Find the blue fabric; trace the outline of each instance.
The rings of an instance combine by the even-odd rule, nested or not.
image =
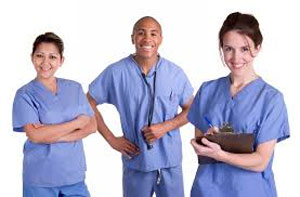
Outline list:
[[[253,133],[255,137],[255,141],[254,150],[259,144],[276,139],[278,142],[289,137],[289,127],[286,107],[281,93],[277,90],[259,78],[249,84],[245,87],[232,98],[230,91],[230,79],[228,75],[227,77],[203,83],[198,92],[192,105],[188,115],[189,121],[196,127],[203,132],[207,131],[209,126],[204,119],[205,116],[211,120],[213,126],[221,127],[222,123],[227,122],[231,125],[237,133]],[[234,197],[267,196],[277,196],[272,169],[273,155],[266,169],[262,173],[245,170],[224,163],[200,165],[197,172],[191,193],[193,197],[200,196],[207,197],[211,196],[215,197],[230,196]]]
[[[27,124],[39,123],[49,125],[54,124],[58,124],[70,121],[81,115],[93,116],[93,111],[88,102],[80,84],[74,81],[57,78],[57,93],[55,95],[39,82],[35,80],[33,80],[18,90],[16,94],[13,106],[13,127],[14,131],[23,131],[24,126]],[[86,168],[85,158],[83,149],[82,140],[70,143],[37,144],[32,142],[28,139],[24,146],[23,177],[24,184],[42,187],[53,187],[77,183],[84,180]]]
[[[143,171],[152,171],[161,168],[166,168],[180,165],[182,158],[181,141],[180,134],[178,129],[168,132],[165,136],[153,143],[153,149],[148,150],[142,134],[141,130],[147,123],[147,117],[151,102],[151,95],[149,89],[142,77],[142,71],[131,55],[115,63],[106,68],[89,86],[89,93],[95,100],[99,104],[106,103],[113,104],[117,109],[120,115],[122,129],[125,137],[130,141],[136,144],[140,149],[140,154],[129,160],[123,157],[123,162],[127,167]],[[152,124],[160,123],[173,118],[177,115],[178,106],[182,106],[192,97],[193,89],[188,79],[182,70],[177,66],[171,62],[163,58],[159,58],[158,63],[150,71],[146,79],[153,90],[154,73],[156,69],[156,92],[153,119]]]
[[[59,187],[42,187],[28,186],[24,186],[23,189],[23,197],[90,197],[89,191],[88,191],[87,187],[84,182],[80,182],[72,185],[63,186]]]
[[[182,169],[181,165],[173,167],[164,169],[160,169],[160,174],[157,170],[148,172],[144,172],[128,168],[125,166],[123,166],[123,197],[148,197],[153,196],[154,191],[156,196],[157,197],[184,197],[183,180]],[[158,176],[161,182],[157,183]]]

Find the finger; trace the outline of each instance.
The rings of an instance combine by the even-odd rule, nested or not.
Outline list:
[[[214,126],[213,129],[214,133],[216,133],[220,132],[218,127]]]
[[[124,155],[126,158],[131,159],[133,158],[124,151],[121,151],[122,155]]]
[[[34,125],[33,123],[34,128],[38,128],[44,126],[44,125],[39,123],[35,123]]]
[[[136,147],[130,144],[126,144],[124,148],[126,151],[127,152],[131,153],[129,154],[134,154],[139,151]]]
[[[210,148],[213,148],[216,143],[211,142],[205,138],[204,137],[201,141],[204,145]]]
[[[154,136],[148,136],[144,139],[148,142],[146,143],[153,143],[155,140]]]
[[[139,147],[136,145],[130,142],[129,142],[128,146],[129,144],[129,146],[137,151],[140,151]]]
[[[132,148],[136,150],[134,151],[139,151],[139,147],[130,141],[128,140],[123,136],[122,139],[123,137],[123,141],[126,146],[130,146]]]
[[[193,139],[192,138],[191,143],[194,148],[200,149],[204,147],[204,146],[197,143],[195,139]]]
[[[152,130],[148,127],[147,127],[143,130],[142,131],[144,135],[151,133]]]
[[[147,131],[148,126],[144,126],[141,130],[144,132],[146,129]]]
[[[153,135],[151,132],[146,132],[148,133],[144,133],[144,137],[146,138],[150,138],[154,136]]]

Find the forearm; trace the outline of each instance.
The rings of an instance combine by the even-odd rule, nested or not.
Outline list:
[[[215,158],[218,160],[238,167],[249,170],[257,172],[262,172],[266,168],[273,153],[274,148],[277,140],[273,140],[268,142],[261,144],[258,146],[256,151],[252,153],[248,154],[239,154],[231,153],[223,151],[220,151],[219,157]]]
[[[68,134],[79,128],[77,121],[76,122],[76,119],[69,122],[64,123],[60,124],[50,125],[45,125],[35,128],[35,126],[31,124],[25,126],[24,130],[25,130],[27,136],[32,142],[37,143],[44,143],[46,144],[53,143],[57,142],[59,138]]]
[[[78,129],[62,137],[57,141],[59,142],[73,142],[82,139],[95,132],[96,130],[96,122],[95,117],[91,117],[89,124],[87,124],[84,128],[80,129]]]
[[[110,145],[110,141],[115,138],[115,137],[111,131],[109,129],[105,123],[101,114],[97,108],[97,104],[95,100],[88,94],[87,93],[87,97],[90,104],[94,112],[97,126],[97,129],[99,132]]]
[[[190,98],[188,102],[184,105],[181,112],[176,116],[172,119],[166,121],[162,123],[160,123],[162,126],[163,130],[165,133],[176,129],[179,128],[187,123],[188,123],[187,115],[189,111],[189,109],[192,103],[193,99],[193,98],[194,97]]]
[[[110,143],[110,141],[114,138],[115,138],[114,134],[113,134],[105,123],[103,118],[101,114],[97,109],[95,112],[95,116],[97,124],[97,128],[98,132],[102,135],[107,142]]]
[[[236,154],[227,152],[223,152],[223,154],[218,160],[235,166],[248,170],[259,172],[263,171],[265,168],[263,157],[259,154],[255,152],[250,154]]]

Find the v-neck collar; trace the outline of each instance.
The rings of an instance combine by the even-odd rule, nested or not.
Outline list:
[[[56,82],[56,92],[54,93],[50,90],[41,82],[36,79],[34,79],[32,80],[34,84],[35,85],[40,88],[44,91],[48,93],[46,94],[50,94],[54,97],[57,97],[59,95],[60,89],[60,80],[59,78],[55,78]]]
[[[257,88],[255,87],[262,82],[262,78],[260,77],[257,78],[252,81],[245,86],[233,96],[232,95],[230,90],[231,84],[230,73],[226,78],[226,82],[225,86],[227,87],[225,87],[227,90],[227,95],[231,100],[235,100],[236,99],[242,95],[249,93],[253,88]]]
[[[160,64],[162,59],[159,55],[158,58],[158,59],[156,63],[154,63],[156,64],[152,66],[149,72],[146,76],[147,77],[152,77],[159,67]],[[130,56],[129,56],[131,60],[135,66],[138,72],[142,74],[143,72],[141,68],[137,62],[135,61],[134,57],[135,56],[131,54]]]

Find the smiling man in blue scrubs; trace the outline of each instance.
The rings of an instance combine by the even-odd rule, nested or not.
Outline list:
[[[135,46],[137,52],[109,66],[90,84],[88,96],[91,105],[95,112],[97,121],[98,129],[103,136],[114,149],[122,153],[123,167],[123,193],[125,197],[131,197],[152,196],[155,191],[157,197],[184,197],[181,163],[182,159],[181,140],[179,131],[179,127],[187,123],[187,113],[192,102],[193,98],[193,89],[188,79],[182,69],[158,54],[158,49],[162,41],[162,30],[160,24],[152,17],[147,16],[138,20],[134,25],[132,37],[132,42]],[[120,115],[122,129],[124,136],[120,137],[116,137],[105,124],[100,113],[97,109],[97,105],[107,103],[114,105],[117,109]],[[183,109],[178,115],[177,112],[179,106]]]

